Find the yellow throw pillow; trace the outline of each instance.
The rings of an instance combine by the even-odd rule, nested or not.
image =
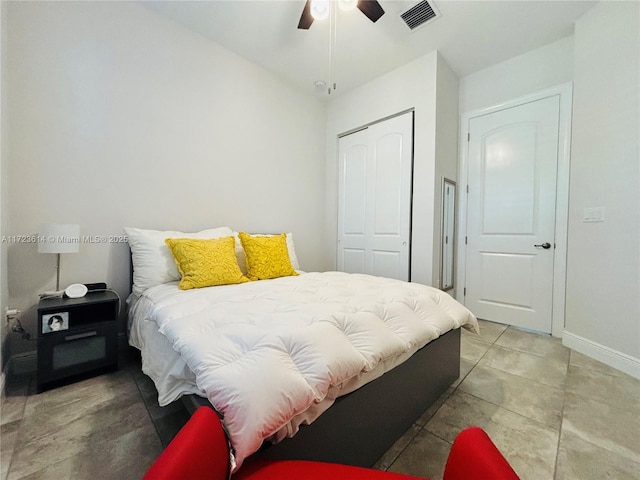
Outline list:
[[[286,233],[270,236],[253,236],[243,232],[239,232],[239,237],[245,253],[247,268],[247,276],[252,280],[271,279],[286,276],[294,276],[298,275],[292,266],[288,251],[286,240]]]
[[[240,271],[235,253],[235,243],[234,236],[214,239],[167,238],[165,241],[172,253],[182,278],[178,287],[183,290],[212,286],[243,283],[250,280]]]

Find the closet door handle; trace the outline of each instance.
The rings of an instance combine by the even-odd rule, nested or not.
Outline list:
[[[538,248],[540,247],[544,249],[548,249],[551,248],[551,244],[549,242],[545,242],[541,244],[537,244],[533,246]]]

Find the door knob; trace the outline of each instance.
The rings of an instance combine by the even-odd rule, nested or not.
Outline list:
[[[551,244],[547,242],[542,243],[544,244],[537,244],[533,246],[536,247],[542,247],[543,249],[547,249],[551,248]]]

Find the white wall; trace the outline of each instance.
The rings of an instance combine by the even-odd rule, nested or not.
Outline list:
[[[11,93],[8,104],[2,103],[2,115],[10,115],[8,141],[9,195],[11,206],[3,211],[9,234],[34,234],[41,222],[79,223],[83,235],[121,235],[123,226],[190,231],[223,225],[252,232],[292,231],[303,270],[323,270],[325,143],[325,106],[310,94],[295,90],[265,71],[212,42],[162,18],[133,2],[12,2],[8,4],[7,80]],[[78,254],[62,255],[61,286],[77,282],[105,281],[125,297],[129,289],[129,263],[126,243],[82,244]],[[9,245],[8,272],[11,305],[27,310],[25,326],[34,334],[36,293],[55,287],[54,255],[38,254],[34,244]],[[35,348],[13,337],[12,353]]]
[[[570,193],[566,320],[565,340],[570,346],[604,361],[618,362],[621,368],[640,377],[640,106],[640,5],[636,2],[600,2],[577,22],[575,30],[574,107]],[[584,208],[605,207],[605,221],[601,223],[583,223]]]
[[[459,111],[464,113],[490,106],[496,105],[508,100],[571,81],[573,77],[573,37],[569,37],[508,60],[460,79],[460,90]]]
[[[0,374],[4,373],[9,354],[8,341],[9,329],[4,317],[5,310],[8,305],[7,270],[7,251],[5,242],[0,242]],[[8,121],[4,111],[0,110],[0,238],[6,231],[6,216],[5,212],[7,208],[6,196],[8,191],[6,182],[7,174],[7,132]],[[6,2],[0,2],[0,105],[4,105],[8,99],[6,83],[4,79],[6,58],[5,49],[7,41],[7,25]],[[4,381],[4,376],[0,385],[0,391],[5,392],[2,388]]]
[[[432,285],[433,258],[435,172],[436,88],[438,53],[432,52],[359,88],[337,97],[330,102],[327,112],[327,158],[326,181],[326,249],[328,256],[327,263],[335,267],[336,261],[338,178],[337,149],[337,135],[394,114],[413,108],[415,112],[413,218],[412,227],[412,281]]]

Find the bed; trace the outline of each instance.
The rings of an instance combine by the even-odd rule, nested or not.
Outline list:
[[[199,234],[201,239],[234,237],[231,242],[237,264],[250,269],[249,244],[239,244],[237,233],[224,228],[190,234],[179,232],[154,232],[152,242],[147,231],[127,229],[133,262],[133,292],[129,300],[129,343],[141,351],[142,369],[156,384],[160,406],[182,399],[191,411],[201,404],[211,404],[222,417],[234,451],[235,469],[250,455],[278,458],[301,458],[371,466],[391,445],[458,377],[460,356],[460,327],[478,331],[474,315],[446,293],[427,286],[372,276],[339,272],[301,272],[297,263],[291,233],[278,240],[287,252],[289,274],[266,279],[185,289],[179,288],[188,276],[178,260],[178,273],[172,270],[178,258],[172,259],[157,240]],[[143,261],[150,250],[154,252],[157,281],[147,282],[150,276]]]

